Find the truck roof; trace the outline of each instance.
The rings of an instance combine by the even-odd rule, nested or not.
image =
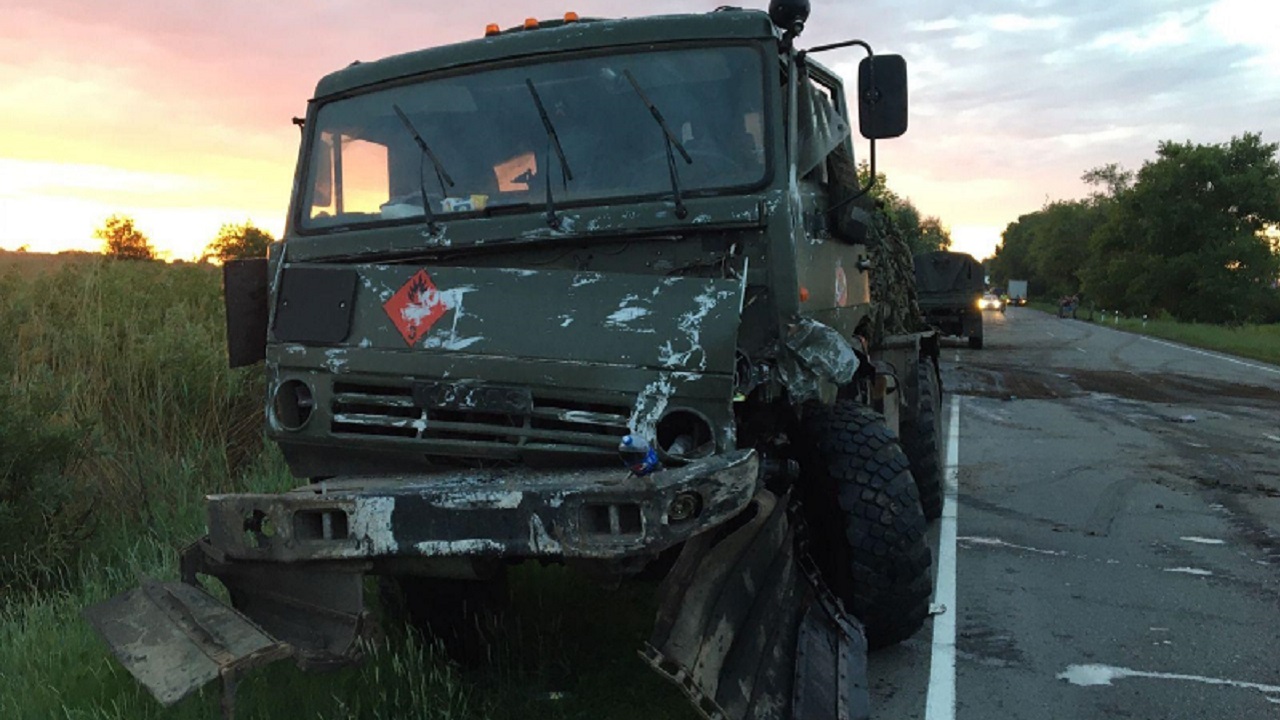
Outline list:
[[[518,28],[474,40],[413,51],[370,62],[358,62],[322,78],[316,86],[315,98],[319,99],[348,92],[367,86],[429,72],[497,60],[546,55],[552,53],[660,42],[768,38],[776,37],[776,29],[765,12],[755,10],[725,9],[701,14],[684,14],[625,19],[584,19],[571,22],[555,21],[534,29]]]
[[[935,251],[916,255],[914,259],[916,283],[920,294],[960,291],[981,291],[985,286],[983,268],[980,262],[968,254],[945,251]]]

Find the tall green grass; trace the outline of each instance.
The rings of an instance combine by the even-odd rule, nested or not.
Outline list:
[[[136,585],[139,576],[174,579],[177,550],[203,533],[203,495],[213,492],[278,491],[294,484],[277,452],[261,443],[262,368],[227,370],[218,271],[212,267],[82,260],[59,267],[0,271],[0,358],[0,718],[184,719],[218,717],[219,692],[216,685],[167,709],[155,702],[120,666],[79,615],[85,607]],[[494,620],[498,640],[482,667],[460,670],[433,644],[393,622],[361,666],[323,675],[304,675],[287,662],[249,674],[237,693],[238,718],[616,718],[620,720],[695,717],[678,691],[647,670],[636,654],[653,618],[653,586],[631,585],[610,589],[585,583],[562,568],[514,568],[510,610]]]
[[[221,687],[215,684],[167,709],[162,707],[137,685],[78,616],[83,607],[135,584],[137,574],[172,577],[170,548],[151,540],[141,540],[125,550],[115,563],[81,574],[78,587],[63,591],[34,593],[0,611],[0,718],[77,718],[109,720],[218,718]],[[404,634],[396,644],[375,645],[363,666],[325,675],[306,675],[285,663],[247,675],[236,694],[238,718],[417,718],[435,720],[478,717],[472,711],[471,688],[435,647],[422,645],[415,635]]]
[[[0,516],[0,553],[17,558],[27,580],[64,574],[87,549],[98,555],[111,549],[89,540],[103,529],[173,541],[189,527],[194,500],[206,492],[235,490],[241,471],[261,453],[260,409],[262,393],[260,375],[226,368],[218,272],[212,267],[100,261],[75,263],[50,272],[33,273],[12,269],[0,278],[0,336],[10,339],[0,347],[1,396],[11,417],[3,422],[15,445],[0,449],[0,467],[5,468],[5,513]],[[38,533],[28,525],[40,507]],[[42,459],[31,468],[30,458]]]

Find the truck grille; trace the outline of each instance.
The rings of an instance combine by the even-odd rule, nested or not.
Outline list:
[[[503,411],[425,407],[410,385],[379,385],[343,382],[333,384],[331,432],[338,436],[366,436],[422,441],[425,454],[517,459],[523,451],[549,451],[604,455],[614,453],[622,436],[628,432],[629,407],[584,402],[537,393],[533,394],[531,407],[525,411]]]

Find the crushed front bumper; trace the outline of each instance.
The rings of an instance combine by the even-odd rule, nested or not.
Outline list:
[[[364,561],[403,558],[563,558],[613,560],[659,553],[730,519],[748,505],[759,484],[759,463],[754,450],[737,450],[637,478],[624,469],[538,470],[523,468],[457,471],[442,475],[333,479],[276,495],[217,495],[208,497],[208,543],[217,554],[231,560],[286,563],[312,561]]]
[[[310,536],[298,537],[269,523],[291,518],[278,512],[348,511],[347,537],[364,556],[305,562],[236,560],[222,554],[208,538],[187,548],[182,557],[183,582],[153,582],[87,609],[85,614],[123,665],[163,703],[171,704],[216,678],[222,678],[224,718],[232,717],[237,680],[249,670],[289,656],[303,669],[325,669],[358,660],[369,638],[363,573],[379,563],[367,529],[358,524],[360,503],[392,498],[392,522],[423,520],[417,505],[401,508],[415,498],[424,506],[489,516],[501,510],[546,528],[548,536],[562,528],[583,534],[581,516],[596,504],[640,497],[640,531],[624,543],[613,533],[585,533],[567,545],[570,534],[560,534],[555,547],[541,539],[504,543],[493,533],[485,537],[510,552],[549,554],[553,547],[582,558],[640,548],[654,552],[682,537],[689,539],[662,586],[656,627],[642,655],[660,673],[677,683],[708,720],[866,720],[868,713],[864,634],[822,584],[787,509],[788,501],[763,490],[749,495],[730,523],[715,520],[739,502],[739,491],[755,483],[758,463],[753,452],[715,457],[689,467],[609,484],[602,479],[559,492],[490,488],[480,496],[459,476],[447,486],[397,485],[395,489],[323,490],[317,496],[339,504],[315,505],[305,494],[289,493],[275,505],[230,506],[225,498],[218,507],[246,510],[252,522],[246,537],[261,535],[281,545],[253,548],[255,552],[299,552]],[[671,509],[682,493],[705,492],[703,507],[689,519],[673,523]],[[214,575],[225,585],[235,609],[222,605],[200,588],[196,575]],[[342,524],[335,517],[319,525],[336,536]],[[606,514],[611,529],[625,526],[616,513]],[[416,543],[417,562],[430,561]],[[609,541],[588,542],[595,535],[606,535]],[[633,484],[646,483],[641,495]]]

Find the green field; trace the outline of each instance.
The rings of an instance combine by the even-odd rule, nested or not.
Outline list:
[[[1118,317],[1113,313],[1104,314],[1085,308],[1076,313],[1078,319],[1103,324],[1107,327],[1164,339],[1195,347],[1212,350],[1280,365],[1280,324],[1228,326],[1181,322],[1169,319],[1149,319],[1145,321],[1140,317]],[[1032,302],[1029,306],[1047,313],[1057,315],[1057,305]]]
[[[216,267],[78,258],[72,263],[5,252],[0,258],[0,329],[9,340],[0,350],[0,530],[0,718],[211,718],[220,714],[217,686],[165,709],[135,684],[79,616],[84,607],[135,585],[139,576],[175,578],[177,550],[203,533],[202,496],[210,492],[276,491],[293,485],[276,451],[261,441],[262,368],[231,371],[225,365],[223,313]],[[324,675],[304,675],[287,663],[250,674],[237,696],[237,718],[694,718],[680,693],[648,669],[636,654],[654,617],[654,585],[637,583],[613,589],[596,586],[559,567],[520,566],[512,571],[510,609],[494,620],[497,641],[479,667],[459,668],[432,643],[392,621],[362,666]]]

